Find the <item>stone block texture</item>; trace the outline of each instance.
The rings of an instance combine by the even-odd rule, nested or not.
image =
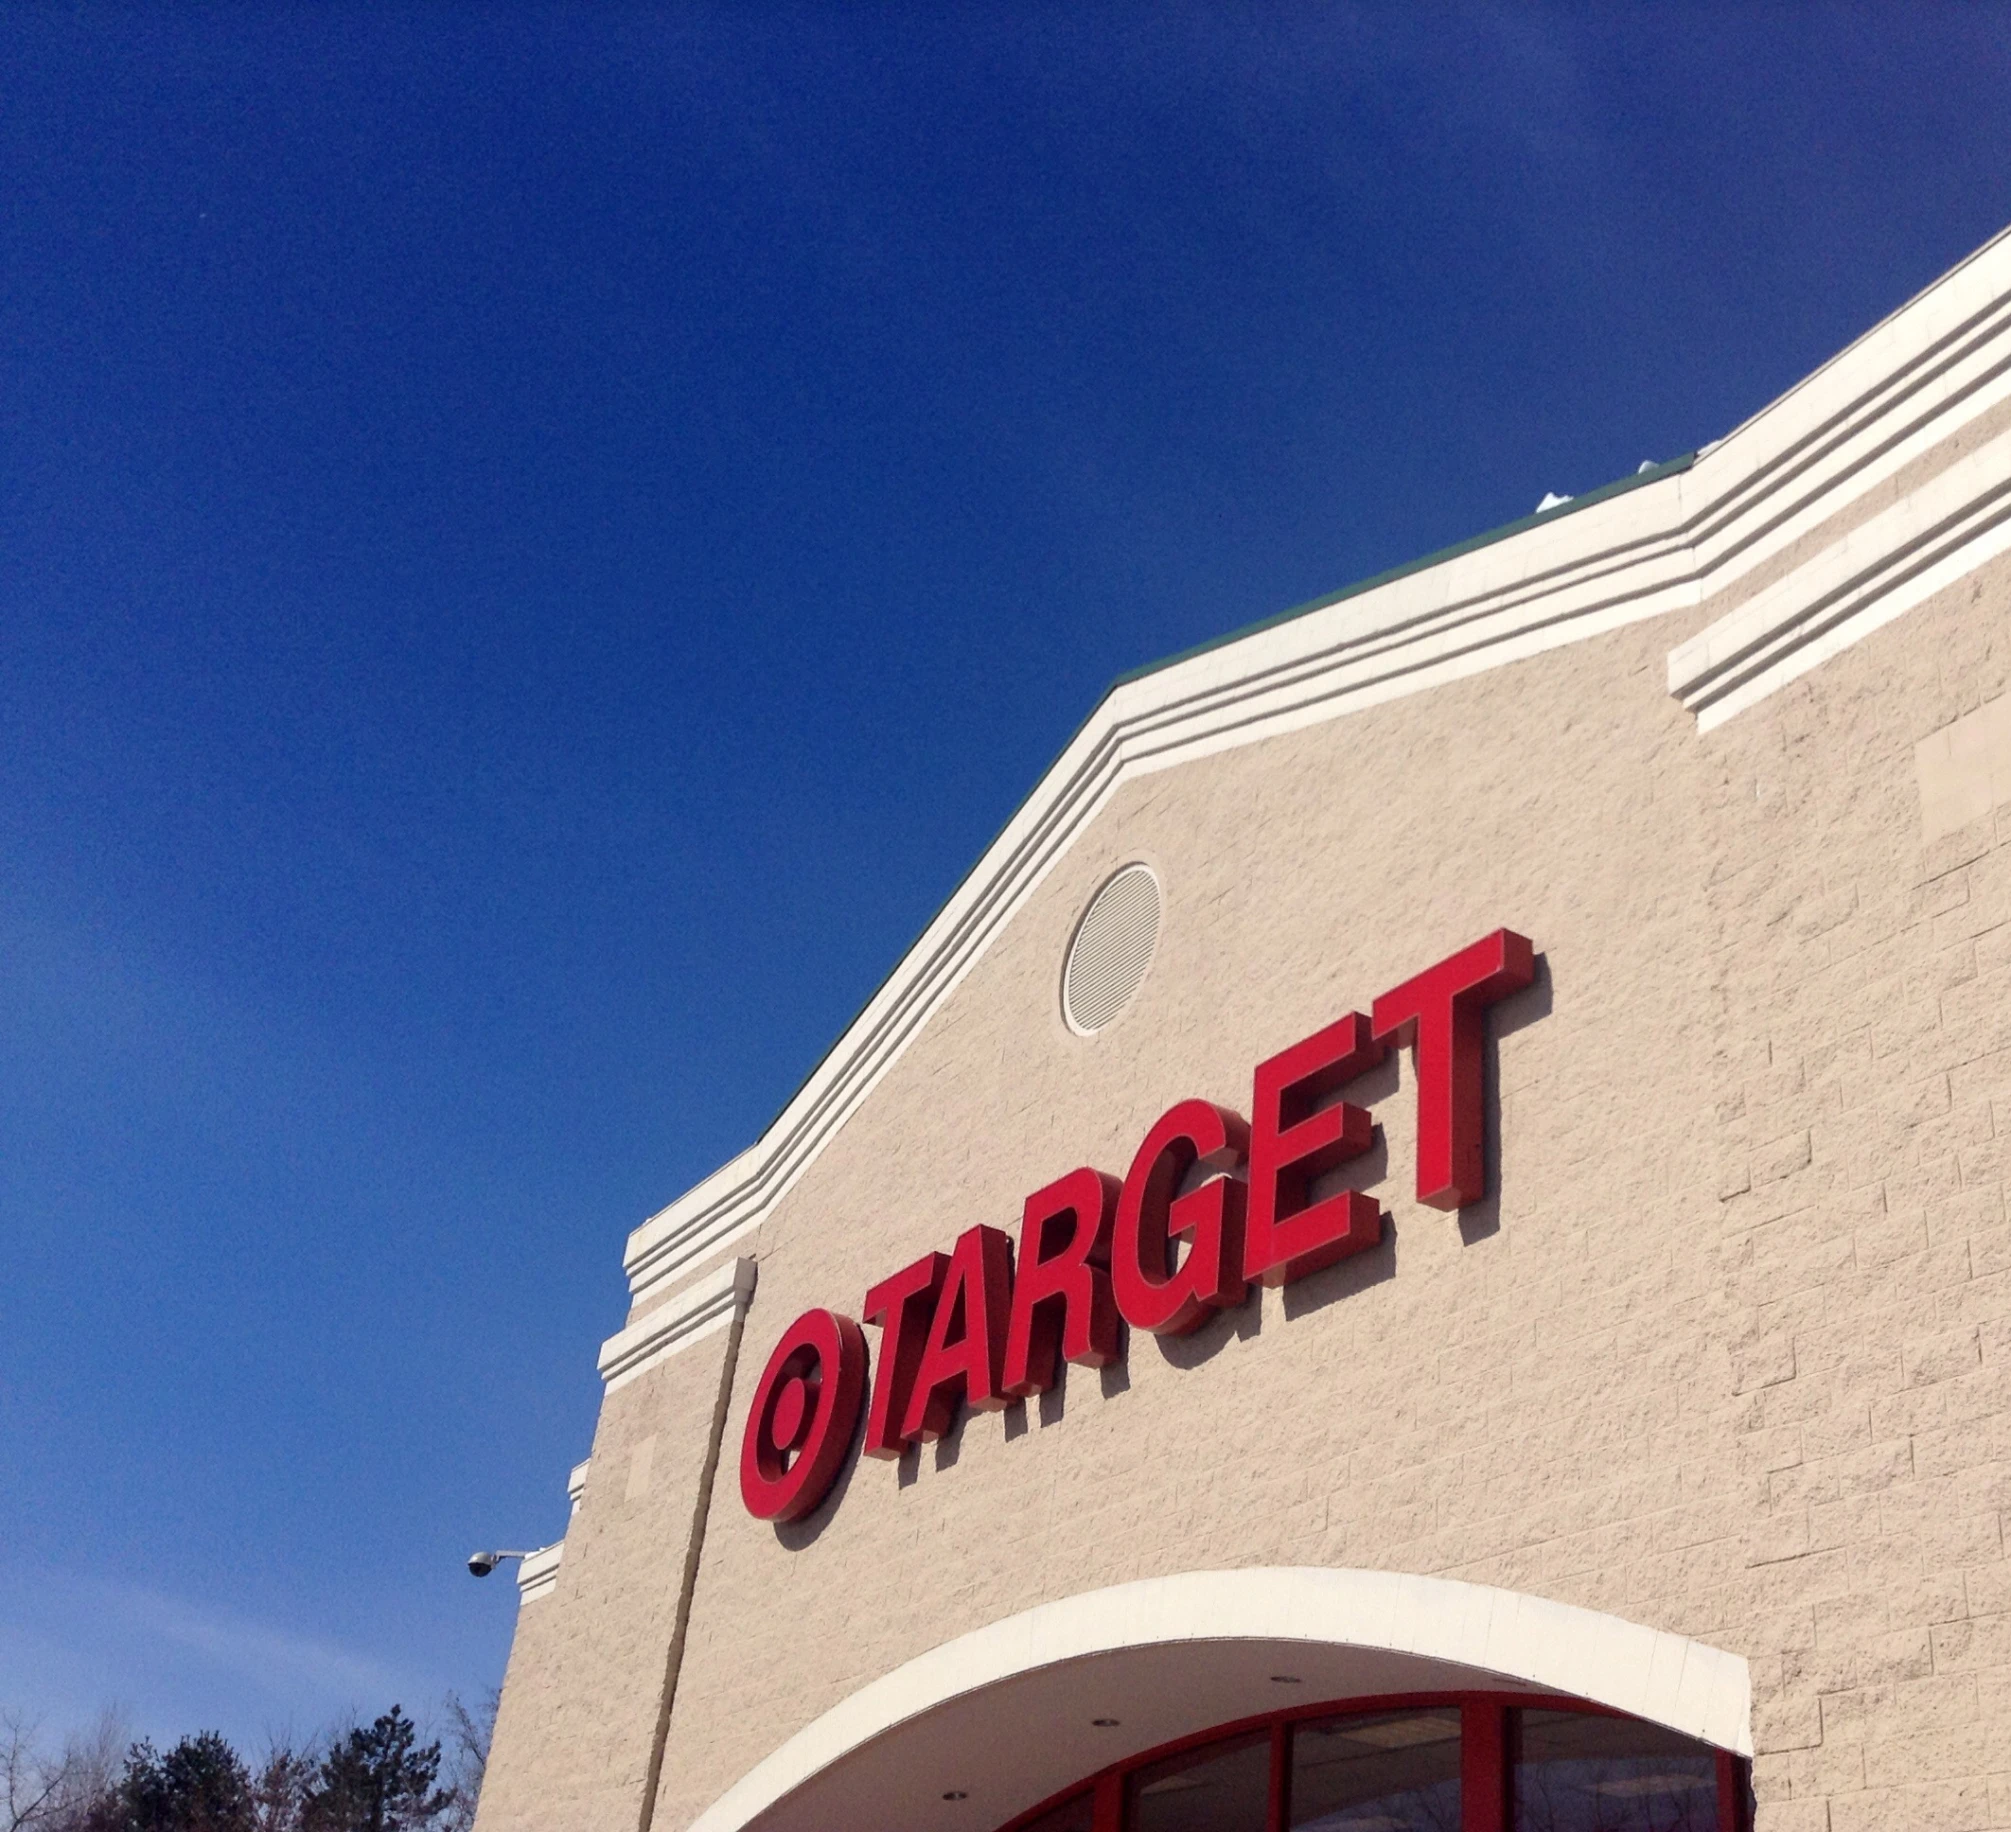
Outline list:
[[[1741,1654],[1751,1663],[1760,1830],[2011,1827],[2011,1215],[2011,803],[1998,799],[2011,664],[2011,560],[1997,559],[1708,733],[1665,690],[1666,655],[1724,608],[1707,602],[1125,783],[812,1165],[733,1250],[761,1264],[743,1343],[712,1335],[609,1395],[555,1591],[523,1611],[479,1827],[677,1832],[792,1733],[917,1653],[1030,1606],[1137,1577],[1247,1565],[1341,1565],[1465,1578],[1606,1611]],[[1248,1303],[1178,1342],[1132,1335],[1122,1364],[956,1430],[895,1464],[853,1458],[815,1515],[779,1528],[745,1513],[732,1472],[751,1392],[773,1341],[808,1306],[858,1313],[868,1285],[979,1221],[1015,1232],[1026,1193],[1084,1162],[1121,1174],[1153,1118],[1188,1095],[1248,1110],[1252,1065],[1500,924],[1541,950],[1537,982],[1491,1014],[1488,1201],[1453,1217],[1412,1201],[1414,1108],[1408,1055],[1354,1089],[1382,1129],[1360,1177],[1391,1218],[1381,1248]],[[1108,874],[1135,859],[1154,866],[1166,897],[1159,951],[1133,1004],[1094,1039],[1069,1032],[1057,998],[1071,928]],[[725,1456],[700,1516],[706,1447],[723,1394]]]
[[[733,1371],[738,1330],[708,1335],[607,1395],[599,1420],[585,1489],[569,1526],[555,1589],[521,1608],[477,1817],[484,1832],[513,1828],[634,1828],[641,1822],[660,1749],[672,1657],[683,1620],[714,1421]]]

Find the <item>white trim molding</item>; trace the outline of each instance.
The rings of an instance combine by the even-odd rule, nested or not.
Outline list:
[[[2011,548],[2011,433],[2004,433],[1952,465],[1919,490],[1866,521],[1672,651],[1668,661],[1669,689],[1695,714],[1701,730],[1713,729]]]
[[[590,1457],[575,1465],[569,1473],[567,1488],[570,1513],[577,1513],[583,1497],[591,1461]]]
[[[519,1562],[517,1574],[520,1608],[548,1595],[555,1587],[565,1544],[562,1540],[527,1554]]]
[[[753,1259],[742,1257],[727,1262],[604,1342],[597,1363],[608,1392],[618,1389],[667,1358],[731,1323],[744,1312],[756,1285],[757,1269]],[[584,1479],[584,1464],[575,1473]]]
[[[1750,1674],[1742,1657],[1599,1612],[1466,1582],[1375,1571],[1286,1567],[1200,1572],[1138,1581],[1039,1606],[943,1644],[874,1680],[803,1728],[747,1773],[693,1822],[691,1832],[742,1832],[798,1790],[881,1739],[1000,1685],[1130,1650],[1248,1642],[1278,1648],[1337,1646],[1401,1656],[1491,1678],[1507,1687],[1552,1691],[1615,1708],[1742,1755],[1752,1755]]]
[[[2000,236],[1768,408],[1694,459],[1573,503],[1116,684],[883,985],[757,1142],[632,1232],[623,1257],[634,1304],[659,1298],[761,1223],[1118,790],[1140,776],[1365,709],[1649,618],[1735,606],[1670,657],[1671,689],[1713,724],[1913,603],[2008,540],[2002,439],[1983,445],[1891,510],[1860,513],[1908,464],[1941,449],[2011,398],[2011,238]],[[1811,558],[1796,546],[1839,517],[1859,525]],[[1738,603],[1743,584],[1769,566],[1786,574]]]

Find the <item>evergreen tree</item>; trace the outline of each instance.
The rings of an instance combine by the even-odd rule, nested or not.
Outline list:
[[[184,1738],[163,1757],[157,1754],[150,1741],[135,1745],[129,1753],[112,1816],[119,1832],[253,1832],[253,1797],[250,1776],[232,1746],[218,1733],[206,1732]]]
[[[417,1747],[415,1726],[396,1704],[368,1728],[356,1728],[331,1748],[322,1763],[316,1785],[308,1792],[302,1817],[304,1832],[415,1832],[430,1825],[453,1804],[453,1793],[435,1787],[441,1759],[439,1742]]]

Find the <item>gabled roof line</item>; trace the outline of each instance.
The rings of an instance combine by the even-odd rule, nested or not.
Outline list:
[[[1114,688],[1146,678],[1188,660],[1345,601],[1510,538],[1540,524],[1548,524],[1609,499],[1690,469],[1699,454],[1693,451],[1661,463],[1645,465],[1637,472],[1571,498],[1564,503],[1494,527],[1364,578],[1334,592],[1319,596],[1118,675],[1096,704],[1098,708]]]
[[[1356,710],[1653,616],[1738,600],[1735,585],[1772,560],[1790,555],[1795,579],[1808,563],[1796,544],[1989,411],[2011,404],[2011,241],[1999,236],[1719,443],[1259,622],[1113,681],[976,862],[756,1141],[631,1233],[624,1259],[639,1315],[761,1222],[1124,780]],[[1809,644],[1792,666],[1813,665],[1822,651]]]
[[[1542,522],[1553,522],[1573,512],[1689,469],[1698,455],[1692,451],[1570,499],[1567,503],[1493,528],[1289,608],[1118,675],[1103,690],[998,829],[994,831],[952,891],[935,910],[764,1125],[763,1135],[776,1125],[904,963],[1084,731],[1092,726],[1113,693],[1126,685],[1146,679],[1203,654],[1219,649],[1514,536]]]

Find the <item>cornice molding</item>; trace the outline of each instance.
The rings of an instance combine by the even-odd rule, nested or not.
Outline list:
[[[604,1342],[597,1362],[608,1392],[621,1387],[667,1358],[731,1323],[746,1308],[756,1284],[757,1268],[752,1258],[730,1260]],[[586,1465],[575,1470],[583,1488]]]
[[[1672,651],[1668,660],[1669,688],[1709,731],[2011,548],[2011,432],[1992,439],[1914,492],[1863,523]]]
[[[558,1572],[564,1553],[564,1539],[527,1554],[519,1561],[517,1575],[520,1608],[547,1596],[556,1586]]]
[[[657,1298],[752,1231],[801,1175],[1115,793],[1137,777],[1358,711],[1650,618],[1731,601],[1758,570],[1784,562],[1789,570],[1674,651],[1670,688],[1713,724],[1860,635],[1926,594],[2004,537],[1987,485],[1999,440],[1812,557],[1792,550],[2011,396],[2011,239],[1999,237],[1689,465],[1521,523],[1501,535],[1238,635],[1113,686],[919,939],[758,1141],[632,1232],[623,1259],[636,1304]]]

